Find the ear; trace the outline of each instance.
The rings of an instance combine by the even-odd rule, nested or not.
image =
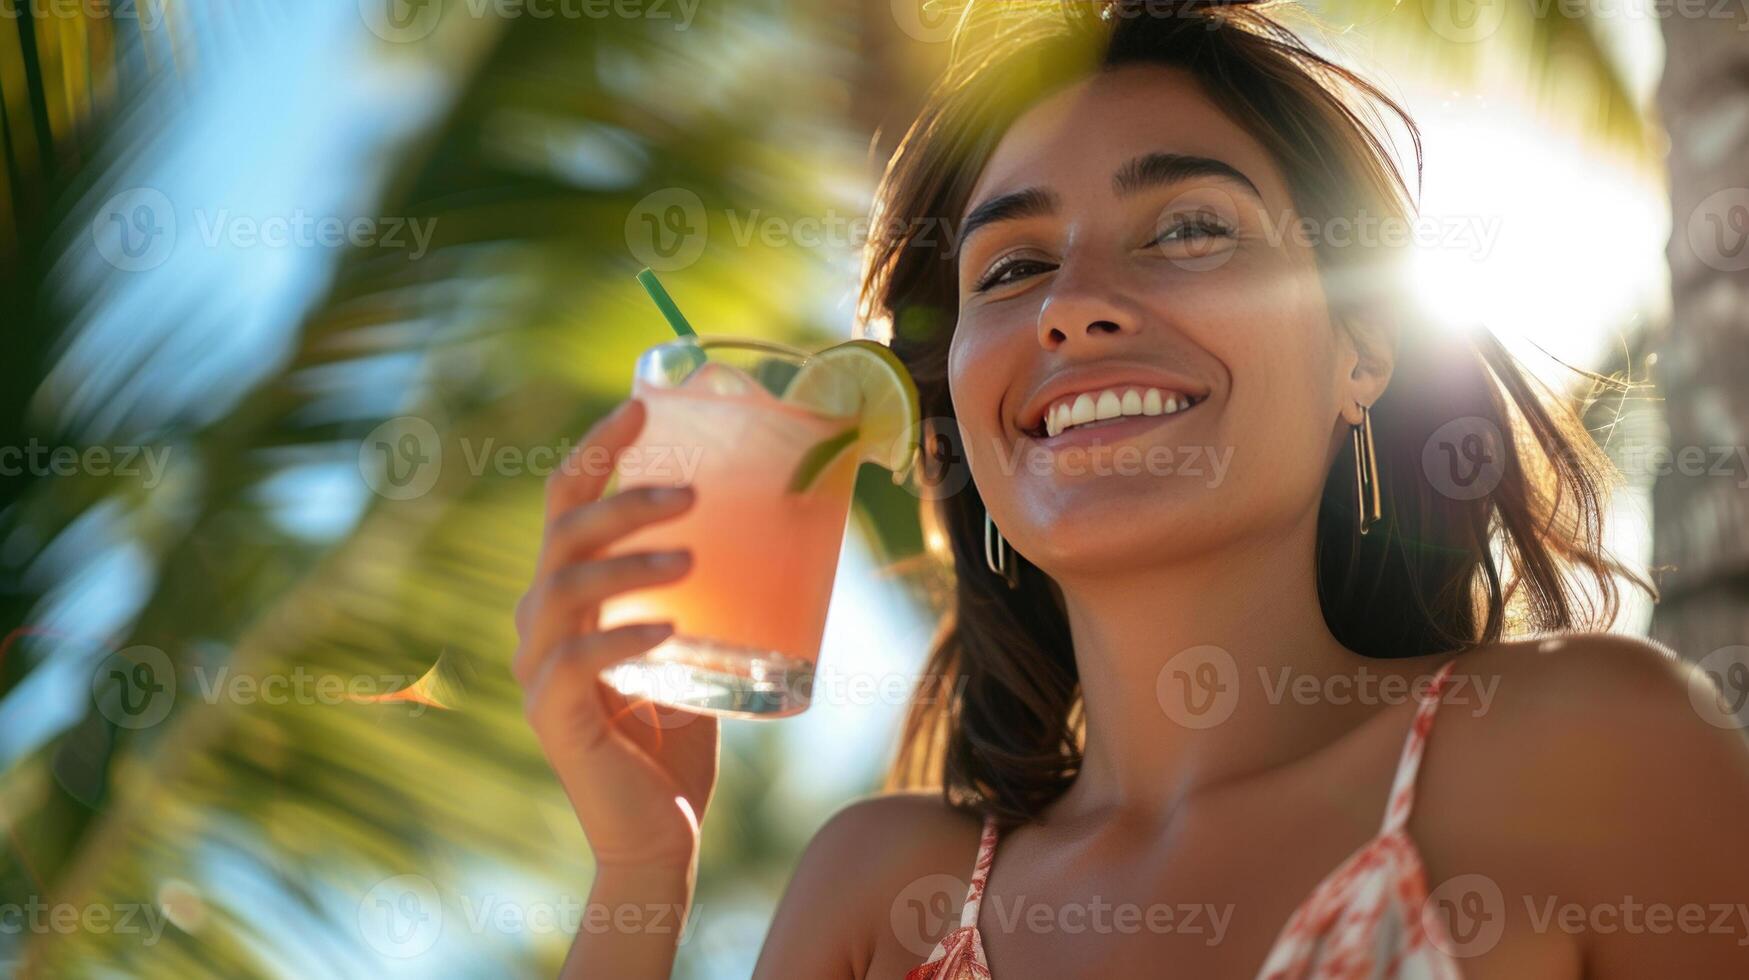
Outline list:
[[[1362,314],[1345,317],[1337,324],[1341,375],[1338,380],[1339,412],[1349,425],[1358,425],[1361,420],[1360,406],[1372,406],[1383,396],[1392,375],[1398,338],[1397,325],[1380,317]]]

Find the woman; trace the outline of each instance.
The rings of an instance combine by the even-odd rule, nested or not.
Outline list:
[[[1490,337],[1431,328],[1395,288],[1391,222],[1408,222],[1407,193],[1366,106],[1397,108],[1369,85],[1322,60],[1257,6],[1068,3],[1056,17],[1021,17],[966,48],[893,159],[879,197],[864,304],[919,381],[926,416],[950,420],[973,481],[925,508],[951,553],[955,595],[926,670],[953,697],[914,704],[892,793],[846,806],[811,841],[777,913],[755,973],[761,977],[1700,977],[1749,975],[1749,751],[1700,678],[1651,643],[1593,632],[1617,601],[1598,533],[1608,466],[1568,407],[1537,387]],[[685,558],[592,556],[631,529],[681,513],[690,501],[638,492],[598,501],[599,481],[580,475],[554,481],[541,572],[519,610],[528,716],[581,818],[598,867],[590,901],[608,910],[685,905],[715,771],[717,725],[709,720],[660,731],[627,715],[595,679],[601,667],[658,643],[662,629],[577,630],[604,596],[683,576]],[[665,977],[678,939],[673,929],[580,930],[568,975]],[[636,436],[643,407],[628,400],[584,441],[616,450]]]

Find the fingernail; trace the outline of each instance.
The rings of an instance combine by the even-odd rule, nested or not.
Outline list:
[[[657,504],[669,504],[678,503],[688,499],[692,496],[692,489],[688,486],[669,486],[658,488],[652,493]]]

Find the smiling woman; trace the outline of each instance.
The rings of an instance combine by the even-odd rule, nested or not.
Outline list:
[[[1718,976],[1744,952],[1724,940],[1560,934],[1523,915],[1539,896],[1657,894],[1669,903],[1743,898],[1744,888],[1689,846],[1627,860],[1560,841],[1630,839],[1672,819],[1666,806],[1599,820],[1596,806],[1645,778],[1658,752],[1695,756],[1659,781],[1696,808],[1683,818],[1702,839],[1749,814],[1749,768],[1741,742],[1697,724],[1688,697],[1701,683],[1656,647],[1577,631],[1609,627],[1625,571],[1601,547],[1601,516],[1615,473],[1565,400],[1535,383],[1489,331],[1436,325],[1406,288],[1406,230],[1413,199],[1390,150],[1389,123],[1400,124],[1420,154],[1413,122],[1375,86],[1314,52],[1259,4],[1064,4],[1059,13],[967,28],[952,68],[892,159],[872,225],[898,230],[958,222],[952,248],[902,233],[871,243],[862,309],[916,376],[938,459],[963,451],[970,487],[924,505],[957,591],[924,674],[959,696],[914,704],[890,789],[931,788],[940,798],[898,794],[847,807],[814,841],[777,919],[760,974],[892,976],[910,959],[917,979],[1103,973],[1275,977],[1626,976],[1654,962]],[[1175,933],[1140,942],[1017,925],[1001,908],[1090,909],[1117,895],[1137,911],[1189,904],[1238,912],[1218,943]],[[1452,719],[1417,779],[1436,709],[1453,676],[1500,683],[1503,702],[1485,717]],[[1293,700],[1266,678],[1365,678],[1370,673],[1415,687],[1414,697]],[[1670,741],[1627,748],[1602,718],[1643,716]],[[1517,857],[1528,847],[1599,870],[1582,882]],[[809,911],[828,883],[862,882],[831,922]],[[1504,925],[1480,944],[1461,917],[1478,895]],[[1623,761],[1621,769],[1572,778],[1581,756],[1600,751]],[[1200,453],[1229,462],[1218,480],[1182,462]],[[1576,713],[1554,691],[1589,691],[1599,703]],[[874,869],[855,855],[890,848],[898,870]],[[1545,781],[1545,792],[1502,793],[1501,782]],[[1728,785],[1721,802],[1698,803],[1709,785]],[[1412,808],[1419,781],[1434,815]]]
[[[1706,681],[1653,645],[1607,634],[1623,573],[1600,544],[1602,506],[1615,475],[1567,402],[1533,382],[1488,331],[1434,328],[1404,288],[1402,236],[1359,232],[1411,221],[1411,193],[1388,149],[1387,120],[1415,128],[1379,89],[1314,53],[1260,4],[1186,1],[1000,5],[996,23],[966,22],[952,68],[895,153],[877,199],[861,310],[915,376],[935,460],[970,469],[966,490],[928,495],[922,514],[955,585],[923,686],[952,696],[914,700],[889,794],[845,807],[812,840],[777,912],[757,977],[1265,976],[1270,978],[1742,976],[1746,950],[1729,931],[1551,928],[1552,921],[1615,921],[1626,908],[1741,908],[1749,859],[1749,745],[1720,721]],[[580,815],[599,866],[592,903],[684,902],[713,778],[715,728],[690,724],[665,740],[610,727],[581,660],[528,640],[518,658],[536,728]],[[683,501],[620,514],[559,483],[548,538],[559,550],[679,511]],[[571,967],[616,976],[659,976],[673,949],[655,936],[579,934]],[[537,588],[525,608],[525,637],[563,636],[589,658],[629,657],[646,637],[587,635]],[[636,409],[604,419],[595,440],[620,446],[639,425]],[[627,588],[658,573],[598,566],[593,589]],[[956,226],[951,244],[921,232]]]
[[[960,630],[945,633],[931,668],[966,677],[972,692],[990,684],[992,719],[961,714],[956,727],[1031,761],[975,795],[1007,819],[1025,819],[1060,792],[1081,761],[1069,708],[1077,693],[1060,585],[1068,568],[1101,577],[1249,539],[1297,535],[1310,550],[1306,579],[1292,589],[1318,605],[1332,638],[1351,651],[1379,659],[1422,656],[1500,640],[1511,616],[1524,632],[1607,624],[1616,604],[1615,570],[1597,540],[1610,466],[1567,406],[1537,389],[1488,332],[1435,328],[1403,289],[1403,249],[1346,234],[1357,221],[1410,221],[1409,193],[1382,139],[1379,111],[1409,124],[1391,100],[1356,75],[1319,57],[1250,5],[1178,5],[1165,17],[1144,3],[1102,19],[1068,9],[1057,33],[977,53],[974,70],[945,82],[889,168],[880,227],[905,227],[914,216],[965,214],[957,254],[896,237],[873,245],[864,295],[867,318],[892,323],[893,344],[920,383],[925,416],[955,421],[977,491],[941,500],[937,514],[961,568],[981,556],[985,515],[1022,557],[1019,595],[1001,595],[980,575],[961,578]],[[996,472],[1005,453],[1054,453],[1069,436],[1039,431],[1044,411],[1069,394],[1072,433],[1081,393],[1092,392],[1096,422],[1100,388],[1122,388],[1146,383],[1188,396],[1196,410],[1168,421],[1088,426],[1078,448],[1100,439],[1112,454],[1138,441],[1234,450],[1232,472],[1213,490],[1182,471],[1118,481],[1070,477],[1064,465]],[[989,763],[951,736],[942,744],[950,787],[985,782]],[[1383,533],[1360,535],[1358,483],[1375,473]],[[926,731],[946,720],[918,712],[904,763],[928,768]],[[1004,682],[998,666],[1037,655],[1025,683]],[[1374,467],[1332,464],[1370,440],[1378,455]],[[1603,603],[1586,609],[1580,586],[1590,584]],[[1290,582],[1272,562],[1268,582],[1283,590]]]

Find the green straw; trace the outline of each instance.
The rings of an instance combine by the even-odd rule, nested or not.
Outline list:
[[[676,334],[682,338],[698,336],[681,312],[671,297],[650,268],[644,268],[638,273],[636,278],[651,298]]]

